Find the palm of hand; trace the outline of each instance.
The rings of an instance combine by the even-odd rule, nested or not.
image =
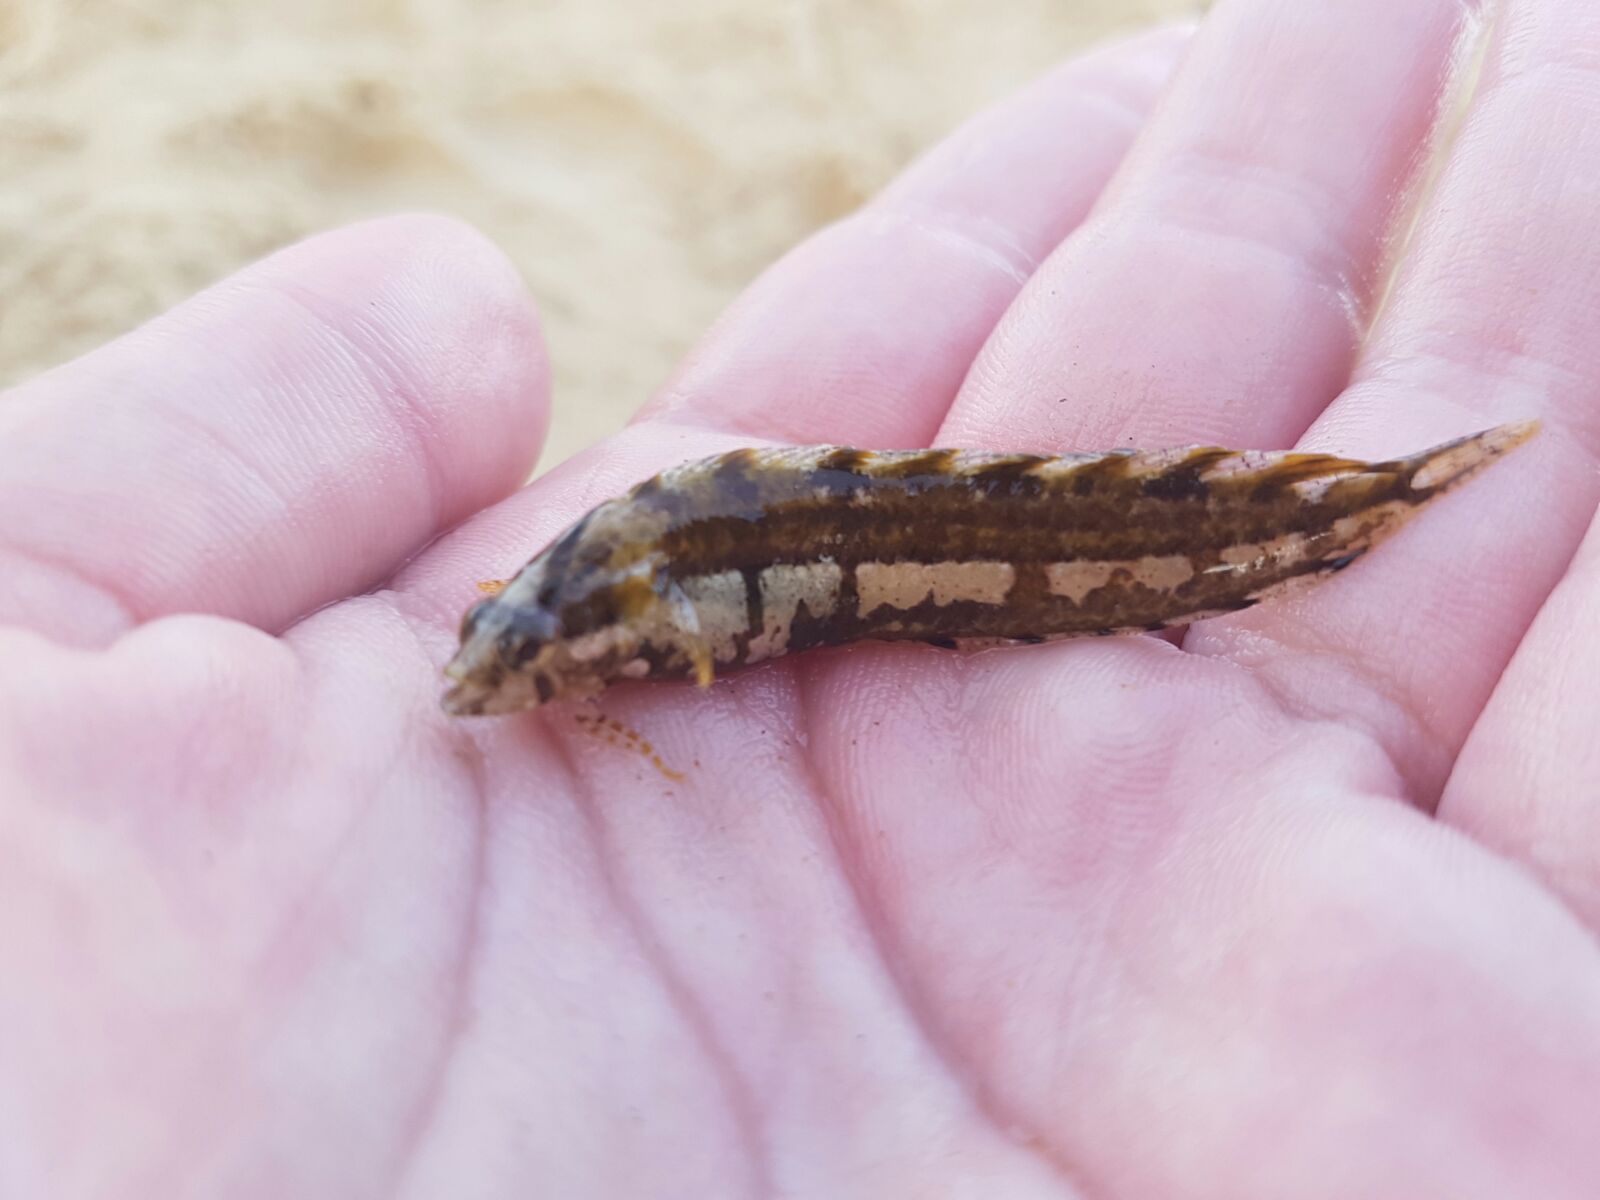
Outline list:
[[[1599,256],[1586,242],[1558,266],[1534,244],[1494,244],[1495,206],[1450,205],[1534,119],[1490,82],[1360,361],[1347,306],[1367,304],[1394,181],[1426,131],[1458,6],[1365,2],[1334,18],[1259,0],[1223,10],[1091,223],[1020,283],[1094,200],[1127,135],[1120,107],[1147,105],[1181,39],[1162,34],[1065,70],[963,132],[861,215],[804,247],[760,283],[631,431],[508,500],[543,422],[538,346],[516,286],[485,246],[442,222],[391,221],[307,242],[130,339],[31,386],[0,411],[1,591],[0,771],[8,903],[0,918],[1,1176],[25,1194],[1070,1195],[1578,1195],[1600,1175],[1589,1109],[1600,1074],[1594,847],[1582,845],[1588,750],[1561,717],[1586,698],[1574,632],[1598,581],[1586,555],[1551,596],[1592,510],[1590,365],[1575,348]],[[1341,451],[1395,453],[1504,418],[1545,415],[1548,494],[1528,499],[1527,462],[1495,472],[1328,589],[1187,637],[1079,643],[964,658],[921,647],[860,647],[778,663],[717,685],[617,689],[605,712],[643,733],[681,782],[559,713],[463,725],[438,714],[439,674],[473,579],[508,573],[581,509],[647,470],[758,436],[868,444],[1271,444],[1293,438],[1324,409]],[[1219,150],[1214,131],[1240,128],[1239,73],[1269,94],[1317,98],[1318,152],[1293,121]],[[1562,226],[1536,147],[1496,202]],[[1512,12],[1553,53],[1600,22],[1532,1]],[[1395,41],[1347,80],[1363,7],[1385,14]],[[1440,266],[1469,233],[1488,246],[1467,269]],[[1496,335],[1539,329],[1512,368]],[[1063,164],[1054,133],[1070,120],[1081,144]],[[1490,61],[1539,52],[1509,34]],[[1544,96],[1537,128],[1561,123],[1560,97]],[[1546,286],[1504,298],[1537,267]],[[418,544],[478,512],[403,566]]]

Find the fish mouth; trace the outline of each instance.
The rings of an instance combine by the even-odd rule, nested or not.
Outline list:
[[[468,679],[451,687],[441,697],[441,707],[450,716],[482,716],[503,715],[530,710],[539,706],[540,701],[536,693],[528,689],[508,689],[500,686],[484,685]]]
[[[453,716],[503,715],[530,710],[540,706],[545,698],[533,676],[508,672],[497,666],[487,671],[468,660],[473,657],[462,651],[445,667],[444,674],[453,682],[441,698],[441,706],[446,713]]]
[[[475,671],[464,650],[457,653],[444,669],[444,675],[453,682],[441,699],[441,706],[446,713],[453,716],[485,715],[499,689],[495,683],[485,681],[480,671]]]
[[[446,714],[453,716],[482,715],[485,711],[486,696],[480,690],[464,684],[457,684],[446,691],[441,700],[441,706]]]
[[[447,688],[441,699],[441,706],[444,712],[452,716],[482,715],[491,696],[487,690],[468,681],[460,681]]]

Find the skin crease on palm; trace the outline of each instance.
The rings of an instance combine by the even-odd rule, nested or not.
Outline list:
[[[628,430],[522,490],[548,411],[543,351],[529,303],[509,266],[475,234],[440,218],[383,219],[296,245],[112,345],[13,391],[0,412],[0,1194],[35,1197],[1572,1197],[1600,1195],[1600,753],[1595,742],[1600,535],[1585,538],[1599,498],[1600,7],[1577,0],[1222,0],[1198,30],[1161,30],[1072,63],[955,133],[863,211],[800,247],[750,288]],[[506,576],[588,506],[666,464],[756,440],[1081,449],[1205,442],[1386,456],[1528,416],[1546,422],[1542,437],[1323,588],[1188,633],[959,655],[923,647],[852,647],[797,657],[716,683],[615,688],[603,710],[648,737],[682,782],[583,730],[568,711],[462,723],[439,712],[440,672],[476,580]]]

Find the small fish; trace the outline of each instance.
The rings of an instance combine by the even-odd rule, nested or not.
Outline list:
[[[708,686],[717,672],[813,647],[867,640],[908,640],[955,646],[1159,630],[1246,608],[1294,584],[1340,571],[1433,500],[1534,435],[1536,422],[1500,426],[1403,459],[1370,463],[1325,455],[1188,448],[1055,457],[957,450],[871,451],[834,447],[744,449],[670,469],[591,511],[498,591],[467,610],[443,705],[450,714],[500,714],[596,693],[617,681],[692,678]]]

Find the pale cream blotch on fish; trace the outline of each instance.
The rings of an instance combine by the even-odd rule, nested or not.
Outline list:
[[[1045,568],[1050,594],[1065,598],[1079,605],[1090,593],[1107,585],[1111,580],[1119,564],[1111,562],[1090,561],[1050,563]]]
[[[1133,581],[1141,586],[1160,591],[1170,591],[1178,588],[1193,578],[1195,571],[1192,561],[1186,554],[1147,556],[1130,563],[1127,568]]]
[[[993,605],[1003,604],[1015,580],[1016,568],[1009,562],[947,562],[933,563],[909,562],[864,562],[857,565],[855,574],[859,616],[868,618],[881,608],[910,609],[929,601],[941,606],[961,601]]]
[[[745,580],[742,572],[736,570],[692,577],[683,581],[682,589],[694,609],[700,635],[709,646],[715,659],[720,663],[731,663],[737,660],[739,653],[739,637],[749,631],[749,606]]]
[[[762,569],[759,576],[759,594],[762,618],[762,632],[750,640],[745,657],[746,663],[755,663],[787,653],[793,623],[803,610],[811,618],[824,619],[832,615],[837,605],[844,570],[830,558],[801,564],[775,564]]]
[[[447,710],[457,714],[502,713],[596,692],[622,679],[711,681],[715,672],[818,646],[868,640],[913,640],[949,646],[1153,630],[1232,612],[1340,571],[1439,497],[1533,435],[1534,424],[1501,426],[1409,457],[1372,463],[1326,455],[1192,448],[1053,457],[959,450],[867,451],[832,446],[742,450],[673,468],[594,510],[539,555],[498,594],[475,603],[463,620],[461,649],[448,667]]]
[[[1188,582],[1196,573],[1190,556],[1183,554],[1144,557],[1126,561],[1085,561],[1048,564],[1045,569],[1048,588],[1051,593],[1081,604],[1090,593],[1120,580],[1156,591],[1171,591]]]
[[[1305,534],[1291,533],[1259,543],[1247,542],[1223,548],[1218,555],[1219,563],[1206,569],[1211,572],[1258,571],[1271,562],[1280,566],[1292,566],[1303,560],[1310,550],[1312,539]]]

